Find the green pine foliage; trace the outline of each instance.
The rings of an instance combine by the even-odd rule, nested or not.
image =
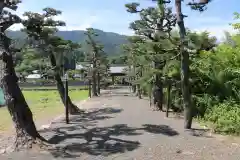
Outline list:
[[[92,92],[94,96],[100,95],[100,89],[102,85],[104,86],[107,81],[107,77],[109,72],[109,62],[107,56],[107,55],[104,51],[104,46],[98,41],[97,40],[98,35],[93,28],[87,28],[86,37],[87,35],[87,39],[86,41],[88,49],[89,47],[89,51],[90,52],[86,53],[86,61],[90,64],[92,64],[92,67],[89,68],[89,72],[88,75],[91,75],[89,79],[92,83]]]
[[[227,34],[225,42],[218,44],[216,38],[210,36],[208,32],[196,33],[186,28],[186,34],[184,46],[184,51],[189,53],[190,61],[190,75],[189,79],[193,106],[193,115],[211,126],[215,132],[231,134],[240,134],[240,129],[238,124],[240,123],[240,91],[240,69],[240,35],[233,35]],[[160,76],[164,87],[164,104],[166,104],[166,90],[169,80],[171,80],[171,109],[174,111],[183,111],[183,103],[181,87],[180,62],[180,57],[178,53],[180,45],[180,39],[178,33],[172,28],[176,25],[175,16],[170,9],[165,4],[159,3],[157,7],[152,7],[139,9],[141,4],[133,3],[126,5],[128,12],[140,15],[140,18],[130,24],[130,28],[135,31],[135,35],[129,38],[129,43],[123,47],[128,58],[125,62],[129,67],[128,72],[128,79],[135,85],[139,85],[141,90],[141,94],[148,96],[151,95],[153,85],[156,81],[156,75]],[[165,23],[169,22],[169,25],[163,25],[163,18]],[[233,27],[239,29],[237,22]],[[235,12],[235,19],[240,17]]]

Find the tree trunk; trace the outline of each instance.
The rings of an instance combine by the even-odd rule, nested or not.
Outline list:
[[[191,97],[189,85],[189,54],[187,52],[183,51],[181,59],[181,75],[182,93],[183,97],[184,113],[184,128],[186,129],[190,129],[192,124],[192,114]]]
[[[116,84],[115,83],[115,78],[112,74],[112,85]]]
[[[60,74],[57,69],[56,60],[54,54],[51,53],[50,56],[50,61],[53,68],[54,66],[54,77],[57,84],[57,88],[60,96],[61,98],[61,100],[65,107],[66,107],[65,104],[65,88],[63,82],[62,82]],[[69,108],[69,113],[72,114],[77,113],[82,111],[77,107],[77,106],[73,104],[69,96],[68,95],[67,100]]]
[[[161,78],[161,75],[157,74],[159,75],[156,75],[155,79],[155,83],[153,87],[153,101],[155,108],[161,111],[162,111],[163,107],[162,109],[163,105],[163,86]],[[160,69],[160,67],[156,64],[155,63],[155,68],[158,69]]]
[[[153,93],[152,89],[153,91],[153,86],[152,81],[148,89],[149,102],[150,108],[152,106],[153,102]]]
[[[24,97],[18,84],[18,79],[15,72],[13,62],[12,55],[7,51],[5,50],[8,50],[8,46],[6,44],[5,47],[1,47],[0,73],[0,87],[2,88],[7,107],[10,114],[16,130],[16,136],[15,145],[16,149],[18,149],[24,147],[31,148],[33,144],[39,140],[44,140],[39,134],[34,123],[32,113],[28,106]]]
[[[181,8],[181,0],[175,0],[175,4],[177,17],[177,22],[179,29],[180,38],[181,42],[180,50],[181,58],[181,79],[182,91],[184,110],[184,128],[186,129],[190,129],[192,124],[192,114],[191,97],[189,85],[189,56],[188,52],[184,51],[184,45],[185,37],[186,33],[184,23],[183,16]]]
[[[91,92],[92,91],[91,86],[91,80],[89,80],[88,83],[88,96],[91,98],[92,97]]]
[[[157,85],[155,84],[152,91],[153,93],[152,92],[153,98],[153,103],[156,109],[162,111],[162,107],[163,93],[162,95],[163,90],[161,86],[159,85]]]
[[[137,91],[136,86],[135,84],[134,84],[132,84],[132,92],[135,93],[136,93],[136,89]]]
[[[163,83],[161,79],[160,81],[159,84],[160,82],[159,87],[159,100],[158,107],[160,111],[163,111]]]
[[[172,84],[169,80],[168,82],[167,86],[168,84],[167,89],[167,100],[166,113],[166,117],[168,117],[169,113],[169,109],[171,105],[171,90]]]
[[[153,83],[152,92],[153,99],[153,103],[155,107],[155,109],[162,111],[163,103],[163,86],[161,78],[162,75],[160,74],[156,74],[155,77],[155,83]],[[163,64],[161,64],[155,61],[153,61],[152,64],[153,68],[155,68],[157,70],[161,70],[163,68]]]
[[[142,99],[142,92],[140,84],[137,84],[137,94],[139,99]],[[140,73],[139,76],[141,79],[143,72],[142,74],[143,70],[143,68],[141,65],[140,69]]]
[[[98,96],[97,91],[97,69],[96,71],[97,67],[97,61],[95,56],[97,55],[94,55],[93,61],[93,65],[92,80],[92,96]]]
[[[133,75],[134,73],[133,79],[133,83],[135,83],[136,77],[136,69],[134,65],[133,68]],[[134,84],[132,84],[132,89],[133,93],[136,93],[137,89],[137,86]]]
[[[101,76],[100,78],[100,73],[98,71],[97,76],[97,91],[99,96],[100,94],[100,84],[101,86],[100,82],[101,78],[100,80]]]
[[[96,75],[93,71],[92,80],[92,94],[93,98],[94,96],[98,96],[97,89],[97,84]]]
[[[137,95],[139,99],[142,99],[141,92],[140,84],[137,84]]]

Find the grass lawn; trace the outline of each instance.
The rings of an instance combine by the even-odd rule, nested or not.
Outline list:
[[[36,86],[30,87],[24,86],[26,87],[21,87],[21,89],[25,91],[26,90],[45,90],[43,89],[52,90],[57,90],[57,87],[55,86],[46,86],[48,87],[43,86],[35,87]],[[81,90],[82,89],[87,89],[88,86],[69,86],[69,89]]]
[[[24,89],[23,93],[30,108],[33,114],[34,120],[37,122],[45,119],[48,118],[54,117],[63,113],[64,113],[64,108],[57,90],[39,91],[25,91]],[[12,125],[12,122],[8,111],[6,107],[2,107],[4,108],[0,108],[0,132],[6,131],[10,129]],[[69,96],[71,97],[72,101],[78,101],[86,99],[88,96],[88,91],[86,90],[69,90]]]

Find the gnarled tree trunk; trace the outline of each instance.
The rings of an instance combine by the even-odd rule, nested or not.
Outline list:
[[[65,103],[65,88],[63,83],[61,79],[61,77],[59,73],[56,69],[57,65],[56,64],[56,60],[54,54],[51,53],[50,56],[50,61],[53,68],[54,66],[54,76],[55,80],[57,83],[57,88],[63,104],[66,108]],[[69,108],[70,114],[72,114],[77,113],[82,111],[77,107],[77,106],[73,104],[69,96],[68,95],[67,100]]]
[[[184,110],[184,128],[186,129],[190,129],[192,124],[192,114],[191,97],[189,85],[189,53],[184,50],[184,42],[186,33],[184,23],[183,16],[181,8],[181,0],[175,0],[175,5],[177,16],[177,22],[179,29],[180,38],[181,42],[180,50],[181,58],[181,77],[182,91]]]
[[[7,107],[10,114],[16,130],[16,134],[15,147],[18,148],[27,147],[32,147],[32,143],[33,144],[39,140],[44,140],[39,134],[34,123],[32,113],[28,106],[20,88],[18,84],[18,79],[15,72],[14,67],[12,56],[8,49],[9,45],[4,43],[6,43],[4,39],[6,39],[5,35],[1,35],[1,43],[6,45],[1,45],[0,48],[1,55],[0,64],[0,87],[2,88]]]

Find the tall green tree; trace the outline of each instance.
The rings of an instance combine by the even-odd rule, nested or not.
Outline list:
[[[154,78],[152,82],[153,87],[152,92],[153,101],[156,107],[160,110],[162,110],[163,96],[163,87],[162,70],[165,64],[167,59],[174,54],[175,54],[174,49],[175,51],[174,45],[170,44],[171,40],[170,36],[172,29],[175,25],[176,19],[170,8],[166,7],[165,3],[161,3],[158,7],[154,8],[155,7],[149,7],[145,9],[138,9],[140,4],[136,3],[132,3],[127,5],[126,3],[127,11],[131,13],[139,13],[140,19],[135,21],[130,24],[130,28],[134,30],[136,35],[140,36],[145,42],[149,49],[151,49],[146,52],[147,58],[152,65],[153,70],[152,71],[152,75]],[[148,78],[152,79],[151,77]]]
[[[91,73],[92,78],[91,83],[92,81],[92,96],[98,96],[100,93],[101,78],[106,75],[108,66],[108,63],[106,55],[103,50],[104,47],[100,43],[96,41],[96,37],[98,36],[95,32],[93,28],[88,28],[86,33],[87,39],[86,41],[89,46],[90,51],[88,54],[88,60],[92,65],[92,71],[91,69],[92,75]]]
[[[191,128],[192,118],[192,109],[189,79],[190,74],[189,65],[190,65],[189,58],[189,51],[188,49],[192,47],[187,43],[189,39],[186,39],[186,30],[184,24],[183,18],[185,17],[182,13],[182,0],[177,0],[173,1],[175,5],[176,13],[177,14],[173,14],[171,8],[167,8],[166,5],[172,2],[171,0],[167,1],[163,0],[152,0],[157,2],[157,7],[150,7],[146,9],[138,10],[139,4],[137,3],[133,3],[125,5],[130,13],[140,13],[140,20],[135,21],[131,24],[131,28],[135,31],[135,34],[139,35],[148,39],[148,43],[152,46],[151,53],[152,57],[153,66],[157,72],[155,72],[155,82],[153,86],[156,88],[154,98],[158,103],[162,103],[162,96],[163,98],[162,89],[163,84],[165,78],[163,72],[162,72],[168,62],[174,58],[178,58],[178,55],[182,56],[180,60],[181,64],[181,85],[185,117],[185,121],[184,128],[188,129]],[[199,2],[189,2],[188,4],[191,8],[195,10],[204,11],[206,4],[210,1],[206,0],[202,0]],[[200,45],[203,45],[207,48],[206,42],[200,44],[194,43],[194,48],[198,53],[204,47]],[[172,28],[177,24],[179,28],[179,37],[174,37],[173,35]],[[187,38],[191,38],[191,41],[194,41],[194,36],[192,35]],[[174,57],[171,58],[166,58],[166,55]],[[157,106],[161,109],[161,105]],[[210,48],[213,46],[207,46]],[[201,37],[204,38],[204,36]]]
[[[133,36],[128,38],[130,43],[123,46],[123,47],[127,54],[128,52],[128,56],[126,61],[129,67],[128,71],[128,75],[129,79],[132,79],[132,87],[134,94],[137,90],[137,94],[136,95],[141,99],[142,92],[141,81],[142,77],[144,76],[143,73],[143,69],[147,66],[149,65],[149,60],[147,52],[148,52],[148,47],[147,49],[146,44],[142,38],[138,36]]]
[[[30,12],[23,13],[25,17],[28,17],[23,21],[24,27],[23,31],[26,32],[30,39],[32,39],[32,46],[39,50],[42,54],[42,56],[44,56],[48,57],[54,72],[54,77],[57,83],[57,85],[58,91],[62,101],[65,105],[66,108],[66,105],[64,99],[65,95],[63,81],[62,83],[61,76],[61,66],[58,65],[56,58],[60,58],[60,59],[64,58],[63,54],[67,51],[68,53],[73,50],[76,46],[68,41],[65,41],[58,37],[54,35],[57,31],[57,27],[59,26],[63,26],[66,24],[63,22],[54,20],[54,16],[61,14],[61,11],[56,10],[52,8],[44,8],[42,14]],[[72,103],[72,102],[69,96],[67,98],[67,102],[70,109],[70,113],[75,113],[80,111],[78,107]]]
[[[33,119],[32,114],[18,84],[18,78],[15,72],[13,58],[12,54],[10,51],[11,39],[8,38],[5,33],[8,28],[14,24],[21,23],[21,19],[16,15],[11,13],[9,10],[17,10],[17,5],[21,2],[17,0],[12,1],[8,0],[0,1],[0,12],[1,16],[0,29],[1,27],[0,34],[0,46],[1,50],[0,59],[0,85],[3,91],[5,100],[15,128],[16,132],[15,146],[16,148],[27,147],[31,147],[33,143],[38,142],[38,140],[43,139],[38,132],[34,123]]]
[[[104,51],[99,52],[100,55],[99,56],[98,65],[97,63],[98,69],[98,76],[97,74],[98,79],[97,86],[98,94],[100,94],[101,90],[101,86],[104,85],[106,85],[107,79],[109,75],[109,67],[110,69],[109,61],[107,55]]]
[[[192,124],[192,120],[193,114],[192,112],[193,108],[191,100],[191,95],[190,91],[189,78],[190,73],[189,66],[189,54],[185,49],[184,47],[186,42],[185,35],[186,37],[186,31],[184,23],[184,15],[182,12],[182,0],[175,0],[176,15],[177,19],[177,24],[179,28],[180,42],[180,48],[179,52],[181,55],[181,79],[182,91],[184,110],[184,128],[186,129],[190,129]],[[196,2],[188,3],[192,8],[193,9],[197,10],[202,11],[204,10],[205,6],[210,0],[200,0],[200,2],[194,3]],[[158,0],[158,2],[161,1],[163,0]]]
[[[177,25],[179,29],[180,42],[179,47],[179,53],[181,56],[181,84],[183,101],[184,111],[184,117],[185,121],[184,126],[185,129],[190,129],[191,127],[193,114],[192,113],[193,108],[192,106],[189,79],[190,74],[189,65],[190,65],[189,58],[189,53],[184,46],[188,46],[186,36],[186,31],[184,23],[184,17],[186,17],[182,12],[182,5],[183,1],[182,0],[178,0],[170,1],[172,0],[167,1],[163,0],[154,0],[152,1],[157,1],[158,6],[160,6],[164,3],[169,3],[174,2],[176,13],[176,19]],[[206,4],[211,1],[209,0],[199,0],[198,2],[194,1],[188,2],[187,5],[189,5],[193,10],[197,10],[201,12],[205,10],[206,8]]]
[[[42,57],[42,55],[34,49],[29,47],[22,49],[21,54],[21,56],[22,60],[17,63],[15,68],[17,73],[21,73],[22,76],[26,76],[30,74],[33,74],[33,71],[37,70],[39,71],[38,73],[42,75],[46,74],[47,71],[51,69],[51,67],[48,62],[47,64],[46,57]]]

